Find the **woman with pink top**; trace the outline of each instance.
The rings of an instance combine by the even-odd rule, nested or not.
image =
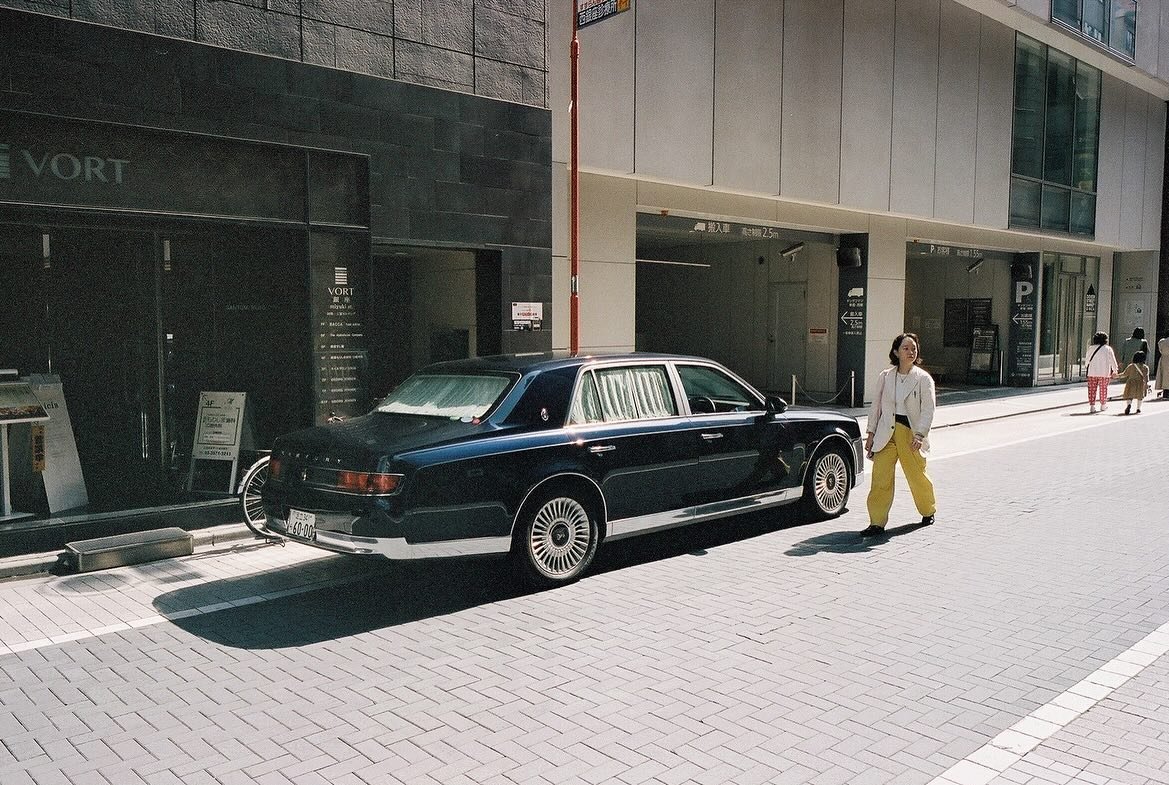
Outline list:
[[[1101,405],[1099,410],[1106,411],[1108,400],[1108,385],[1119,369],[1116,357],[1112,349],[1108,344],[1108,335],[1104,332],[1096,332],[1093,337],[1092,343],[1087,349],[1087,357],[1088,396],[1090,408],[1090,413],[1097,413],[1096,400],[1099,393]]]

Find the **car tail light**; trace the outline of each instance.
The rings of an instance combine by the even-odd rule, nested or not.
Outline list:
[[[360,472],[354,471],[337,471],[336,476],[336,486],[338,490],[353,493],[375,495],[383,495],[392,494],[398,487],[404,476],[399,474]]]
[[[271,456],[269,464],[269,479],[274,480],[280,479],[283,468],[281,459],[275,456]]]

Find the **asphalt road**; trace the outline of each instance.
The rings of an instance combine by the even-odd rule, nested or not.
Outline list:
[[[684,783],[1169,783],[1169,520],[1163,499],[1169,454],[1169,403],[1150,401],[1141,416],[1087,416],[1065,409],[936,431],[930,469],[938,488],[938,523],[920,529],[906,487],[900,484],[888,537],[863,541],[854,534],[866,525],[863,486],[840,519],[810,524],[782,510],[616,543],[602,550],[592,574],[573,586],[533,594],[512,580],[503,561],[400,566],[331,556],[304,547],[237,544],[187,558],[84,575],[0,582],[0,784],[185,783],[307,784]]]

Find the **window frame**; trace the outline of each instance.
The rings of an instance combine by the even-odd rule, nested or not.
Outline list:
[[[1137,36],[1137,28],[1140,21],[1140,0],[1101,0],[1104,8],[1104,27],[1099,38],[1085,30],[1086,24],[1084,6],[1085,0],[1071,0],[1077,10],[1074,22],[1057,14],[1057,6],[1060,0],[1052,0],[1049,6],[1049,20],[1060,28],[1070,32],[1080,39],[1129,63],[1135,63],[1135,55]],[[1131,41],[1132,51],[1126,48],[1118,48],[1112,44],[1115,38],[1114,29],[1117,25],[1116,9],[1122,4],[1131,3],[1132,8]],[[1126,23],[1124,41],[1130,40]],[[1122,19],[1128,19],[1126,14]]]
[[[1019,125],[1018,120],[1019,52],[1027,46],[1042,48],[1043,114],[1037,159],[1045,176],[1049,140],[1048,103],[1053,67],[1050,46],[1017,32],[1015,46],[1016,51],[1014,84],[1015,92],[1012,102],[1012,146],[1010,184],[1008,198],[1008,227],[1052,232],[1078,238],[1095,239],[1095,221],[1099,184],[1100,121],[1103,78],[1099,70],[1057,49],[1060,59],[1070,60],[1072,81],[1071,122],[1069,128],[1071,141],[1070,149],[1071,183],[1063,183],[1016,171],[1018,161],[1026,157],[1018,154]],[[1077,157],[1089,151],[1076,149],[1080,116],[1086,110],[1075,101],[1077,82],[1090,77],[1095,81],[1095,107],[1092,113],[1095,119],[1095,129],[1091,137],[1091,153],[1095,168],[1091,190],[1079,187],[1075,181]],[[1021,197],[1023,185],[1038,189],[1039,196],[1037,210],[1034,215],[1016,217],[1015,207]],[[1073,206],[1090,204],[1092,217],[1091,231],[1074,231]],[[1065,203],[1061,221],[1052,220],[1049,208],[1051,198],[1061,198]]]

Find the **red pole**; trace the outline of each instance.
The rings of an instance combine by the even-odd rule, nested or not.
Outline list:
[[[570,121],[570,354],[574,356],[579,353],[579,289],[578,285],[579,267],[578,245],[579,241],[578,146],[578,69],[579,51],[577,5],[577,0],[572,1],[572,38],[570,48],[571,78],[569,115]]]

